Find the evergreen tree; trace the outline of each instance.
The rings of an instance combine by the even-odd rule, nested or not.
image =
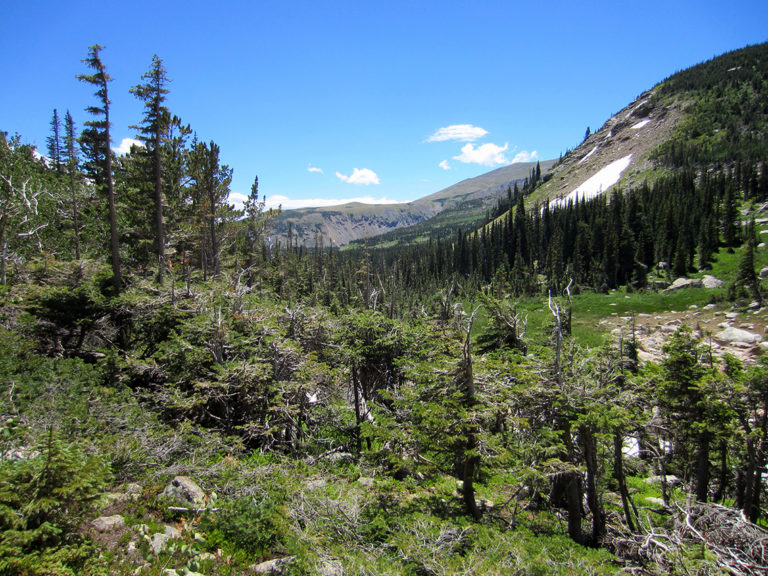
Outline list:
[[[64,163],[69,180],[70,195],[71,201],[71,215],[73,224],[75,257],[79,261],[81,257],[80,234],[80,219],[78,203],[79,156],[76,144],[77,140],[77,135],[74,120],[68,110],[65,117],[65,130],[63,154]]]
[[[155,228],[155,247],[158,264],[157,280],[161,285],[164,279],[165,257],[165,241],[163,211],[163,189],[162,185],[163,171],[161,147],[164,143],[170,118],[169,110],[164,105],[165,98],[169,91],[166,87],[169,80],[161,59],[155,54],[152,59],[152,68],[141,77],[147,83],[137,85],[131,88],[131,93],[144,102],[145,108],[143,126],[132,126],[140,130],[139,139],[145,143],[147,155],[151,157],[152,179],[154,186]]]
[[[111,138],[110,133],[111,125],[109,112],[110,102],[108,94],[108,84],[112,79],[108,74],[100,56],[103,47],[97,44],[89,47],[88,57],[83,61],[94,73],[77,75],[78,80],[85,82],[95,87],[99,105],[87,107],[86,111],[98,119],[85,122],[87,127],[82,136],[87,142],[86,148],[91,157],[92,166],[96,169],[96,174],[101,185],[106,187],[108,202],[108,217],[110,233],[110,248],[114,290],[116,295],[120,293],[122,283],[119,239],[112,166]]]
[[[62,157],[61,134],[61,122],[56,108],[55,110],[54,108],[51,123],[51,135],[47,138],[48,154],[51,162],[58,175],[62,173]]]

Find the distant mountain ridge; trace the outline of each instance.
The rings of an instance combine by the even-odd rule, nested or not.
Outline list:
[[[473,214],[482,215],[486,208],[495,204],[498,198],[506,194],[507,188],[525,180],[536,166],[537,161],[507,165],[476,177],[467,179],[430,195],[408,203],[374,205],[354,203],[328,207],[295,209],[283,211],[273,224],[273,234],[281,238],[287,238],[290,233],[293,242],[313,247],[318,239],[322,238],[323,245],[343,246],[356,240],[371,238],[402,228],[424,222],[447,210],[469,203]],[[550,160],[539,163],[543,171],[548,170],[555,162]]]

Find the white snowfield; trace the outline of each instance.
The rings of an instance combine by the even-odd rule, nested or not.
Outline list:
[[[631,127],[631,129],[636,130],[638,130],[646,125],[650,122],[650,119],[645,119],[640,121]]]
[[[597,151],[599,146],[595,145],[593,149],[581,159],[578,163],[581,164],[591,156]]]
[[[619,181],[623,172],[631,164],[632,154],[626,156],[617,160],[606,166],[566,196],[560,199],[554,200],[549,204],[550,210],[560,206],[565,206],[571,201],[575,202],[577,199],[584,200],[589,200],[603,193]]]

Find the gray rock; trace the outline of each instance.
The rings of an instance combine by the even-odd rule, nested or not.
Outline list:
[[[759,277],[761,280],[766,278],[767,276],[768,278],[768,267],[764,267],[760,270],[759,275]]]
[[[676,486],[680,484],[680,480],[677,476],[673,475],[666,475],[666,481],[668,486]],[[661,485],[661,476],[650,476],[645,479],[645,483],[650,484],[656,484]]]
[[[663,507],[664,503],[663,499],[655,497],[645,497],[645,500],[647,504]]]
[[[169,542],[171,538],[167,535],[162,533],[156,533],[151,536],[150,545],[154,554],[157,555],[165,551]]]
[[[275,576],[287,573],[288,567],[293,561],[295,557],[290,556],[288,557],[278,558],[250,566],[249,571],[256,574],[265,574]]]
[[[374,486],[375,481],[373,478],[367,477],[362,477],[358,478],[357,483],[361,485],[366,487],[370,487]]]
[[[201,507],[205,505],[205,493],[191,478],[184,476],[177,476],[167,485],[163,493],[166,499],[179,506],[186,507]]]
[[[729,327],[716,334],[715,338],[721,342],[734,343],[755,343],[761,341],[762,337],[759,335],[748,331],[733,327]]]
[[[91,523],[92,527],[99,532],[107,532],[115,530],[124,526],[125,522],[123,517],[120,515],[115,515],[111,516],[105,516],[94,519]]]
[[[703,287],[709,289],[718,288],[723,285],[723,281],[713,276],[709,275],[704,275],[702,279],[702,283]]]
[[[686,288],[700,288],[704,285],[701,279],[681,278],[676,279],[671,286],[670,286],[661,292],[666,293]]]

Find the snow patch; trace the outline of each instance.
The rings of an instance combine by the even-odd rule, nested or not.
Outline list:
[[[648,99],[644,99],[629,111],[625,117],[625,120],[630,118],[634,112],[644,105],[645,104],[649,102],[649,100]]]
[[[580,160],[579,159],[579,164],[583,163],[586,159],[593,155],[597,150],[599,146],[597,145],[595,145],[593,149]]]
[[[638,130],[643,127],[647,125],[650,121],[650,119],[645,119],[640,121],[631,127],[631,129],[636,130]]]
[[[586,200],[592,199],[604,192],[619,181],[623,172],[631,163],[632,153],[606,166],[597,173],[591,177],[565,197],[561,199],[550,202],[550,208],[567,205],[571,201],[575,202],[577,199]]]

